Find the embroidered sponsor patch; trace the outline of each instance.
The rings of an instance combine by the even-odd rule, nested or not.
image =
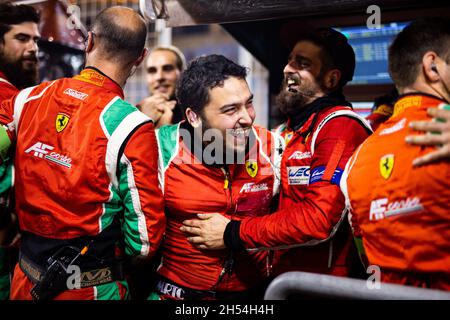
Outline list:
[[[311,158],[311,152],[308,151],[304,152],[299,151],[295,151],[289,156],[288,160],[294,159],[299,160],[304,159]]]
[[[32,146],[25,151],[25,153],[29,153],[33,152],[34,157],[42,158],[46,160],[56,164],[70,169],[72,165],[72,159],[69,157],[52,151],[54,147],[41,142],[37,142]]]
[[[239,193],[250,193],[255,192],[264,191],[269,189],[267,183],[256,184],[252,182],[248,183],[245,183],[241,189]]]
[[[310,177],[310,167],[308,166],[294,166],[290,167],[287,167],[288,183],[290,185],[308,185]]]
[[[88,94],[80,92],[76,90],[70,88],[66,88],[68,89],[65,89],[64,94],[68,95],[79,100],[80,100],[84,101],[88,96]]]
[[[101,268],[103,269],[98,269],[89,271],[87,272],[83,272],[80,277],[81,283],[82,281],[82,287],[87,287],[101,284],[113,281],[113,277],[111,269],[107,268]]]
[[[169,295],[175,298],[179,299],[183,299],[185,294],[185,291],[181,288],[177,286],[174,284],[167,283],[163,281],[159,281],[157,285],[157,287],[158,291],[162,294]]]
[[[420,198],[416,197],[410,198],[408,198],[392,202],[389,202],[388,198],[382,198],[371,201],[371,205],[369,219],[370,221],[379,220],[393,216],[411,213],[423,210],[424,209],[421,203]]]
[[[325,166],[320,166],[311,170],[311,176],[309,182],[309,184],[315,183],[321,181],[325,172]],[[339,185],[343,173],[343,169],[337,168],[334,172],[331,181],[332,184]]]
[[[406,123],[406,119],[404,117],[403,119],[399,121],[395,124],[392,126],[388,128],[386,128],[380,131],[379,135],[386,135],[391,134],[395,132],[399,131],[404,128]]]

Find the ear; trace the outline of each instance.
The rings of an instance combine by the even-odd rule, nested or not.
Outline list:
[[[199,128],[202,122],[200,118],[191,108],[187,108],[185,113],[187,121],[188,121],[193,128]]]
[[[439,70],[439,66],[441,61],[436,53],[432,51],[427,51],[424,55],[422,59],[422,68],[425,78],[429,80],[428,81],[432,82],[436,82],[440,80]]]
[[[324,78],[324,84],[327,89],[331,91],[333,91],[338,85],[341,77],[341,73],[340,70],[336,69],[330,69],[326,74]]]
[[[144,60],[148,53],[148,49],[146,48],[144,48],[141,54],[137,60],[135,61],[134,66],[138,67]]]
[[[94,44],[94,36],[92,32],[90,31],[89,30],[88,35],[87,43],[86,45],[85,52],[88,53],[92,51]]]

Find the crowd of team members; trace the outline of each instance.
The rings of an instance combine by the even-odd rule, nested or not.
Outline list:
[[[450,20],[443,18],[419,20],[410,24],[397,36],[389,50],[389,70],[400,96],[373,134],[370,123],[355,113],[343,94],[343,87],[352,79],[355,67],[355,54],[344,35],[330,28],[296,31],[277,104],[288,121],[272,131],[254,125],[253,95],[246,81],[247,70],[221,55],[202,56],[190,61],[186,68],[182,54],[174,47],[156,47],[145,61],[151,95],[135,107],[124,101],[123,88],[134,67],[141,65],[148,51],[144,48],[147,30],[144,20],[130,8],[112,7],[101,12],[94,21],[86,46],[86,68],[77,76],[37,84],[37,45],[39,16],[31,6],[2,4],[0,8],[0,124],[1,183],[0,250],[0,289],[4,298],[19,299],[243,299],[261,298],[270,279],[286,271],[304,271],[349,277],[361,277],[369,263],[381,267],[381,281],[445,290],[450,290],[449,141],[450,111],[443,110],[450,101]],[[13,261],[14,247],[20,250],[9,290],[8,260]]]

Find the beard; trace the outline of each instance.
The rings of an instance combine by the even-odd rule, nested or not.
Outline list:
[[[282,87],[279,93],[276,98],[276,104],[279,108],[282,113],[288,117],[290,117],[296,114],[306,105],[312,102],[318,98],[317,94],[319,90],[319,88],[323,90],[323,78],[320,74],[317,79],[318,84],[306,83],[302,83],[300,79],[296,75],[292,75],[283,79]],[[298,86],[298,90],[295,89],[291,90],[289,89],[288,80],[293,79]]]
[[[310,97],[300,93],[301,92],[291,92],[288,90],[286,85],[283,85],[282,89],[276,98],[276,104],[279,108],[282,113],[288,117],[292,116],[298,113],[298,109],[303,107],[305,105],[309,103]]]
[[[8,79],[16,88],[21,89],[35,85],[38,83],[38,74],[37,59],[35,55],[31,55],[24,58],[22,57],[18,60],[12,60],[9,56],[5,55],[3,51],[0,51],[0,69],[5,75]],[[24,68],[24,63],[29,61],[37,62],[33,65],[29,66],[29,68]]]

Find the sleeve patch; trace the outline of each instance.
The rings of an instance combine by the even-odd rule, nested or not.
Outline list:
[[[309,184],[315,183],[321,181],[326,181],[323,178],[325,171],[325,166],[320,166],[311,170],[310,179]],[[340,185],[340,181],[344,170],[337,168],[334,172],[332,177],[331,179],[331,183],[339,186]]]

